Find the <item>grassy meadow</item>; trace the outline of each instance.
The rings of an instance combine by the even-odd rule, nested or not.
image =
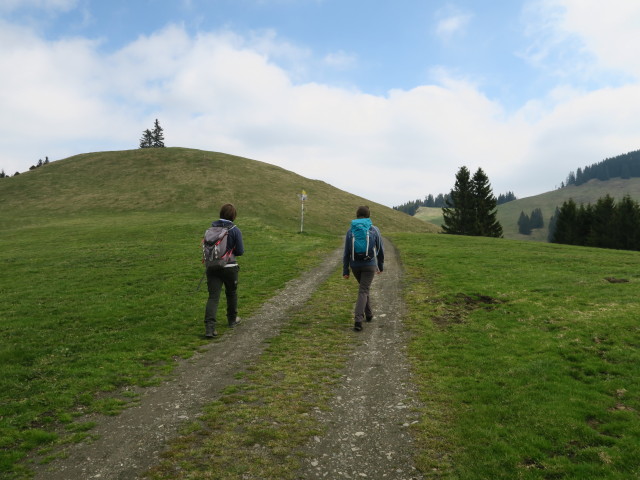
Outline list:
[[[416,432],[423,448],[417,453],[420,469],[434,478],[459,479],[627,479],[640,477],[640,323],[640,253],[494,239],[436,235],[399,234],[391,236],[402,254],[406,277],[405,296],[409,306],[407,324],[415,333],[411,349],[425,407],[423,421]],[[615,279],[621,282],[612,284],[605,278]]]
[[[183,149],[86,154],[53,163],[29,173],[0,181],[0,199],[6,207],[0,222],[0,478],[29,478],[26,456],[35,452],[44,457],[57,455],[59,446],[91,436],[92,423],[82,420],[91,411],[114,415],[136,400],[135,386],[157,383],[171,371],[176,359],[189,357],[204,344],[202,319],[207,289],[195,291],[202,273],[199,244],[203,231],[225,201],[236,203],[248,253],[241,260],[240,314],[247,317],[299,272],[319,263],[329,251],[337,247],[358,204],[369,203],[376,223],[400,251],[405,273],[406,324],[413,332],[410,355],[424,408],[422,422],[413,428],[418,444],[415,461],[427,479],[624,479],[640,477],[640,324],[640,253],[497,239],[426,234],[435,228],[422,221],[270,165],[227,155]],[[257,365],[206,410],[198,423],[187,425],[160,466],[147,473],[147,478],[296,478],[300,445],[321,432],[309,412],[325,406],[356,339],[349,329],[354,291],[347,289],[337,270],[269,345]],[[299,234],[299,190],[310,194],[305,211],[305,234]]]
[[[26,478],[29,472],[22,462],[28,453],[53,454],[57,445],[80,440],[91,434],[92,423],[80,420],[92,412],[116,414],[137,398],[132,387],[156,383],[172,370],[176,358],[187,358],[203,344],[203,316],[207,286],[196,291],[202,272],[200,261],[200,238],[210,222],[218,218],[219,205],[232,201],[239,209],[238,225],[244,233],[247,252],[241,260],[240,316],[248,316],[292,278],[321,261],[330,250],[338,247],[358,204],[369,203],[384,229],[399,231],[428,231],[431,227],[408,216],[341,191],[322,182],[307,179],[268,164],[217,153],[171,148],[79,155],[0,182],[3,213],[0,219],[0,369],[0,477]],[[297,194],[304,188],[310,196],[305,207],[305,232],[300,234],[300,204]]]

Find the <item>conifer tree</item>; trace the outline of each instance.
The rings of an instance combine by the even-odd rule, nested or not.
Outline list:
[[[564,202],[555,215],[555,226],[553,240],[554,243],[569,244],[573,244],[577,236],[576,230],[578,213],[577,210],[577,206],[573,199]]]
[[[423,204],[427,207],[435,207],[435,200],[432,194],[428,194],[428,195],[425,200],[425,204]]]
[[[455,185],[445,203],[443,210],[443,218],[444,222],[442,227],[444,232],[449,234],[466,235],[474,235],[475,221],[475,205],[473,193],[473,186],[468,168],[464,166],[457,171]]]
[[[489,179],[482,169],[478,168],[472,179],[475,214],[475,231],[474,235],[492,237],[502,237],[503,233],[503,229],[497,218],[497,202],[496,198],[493,194]]]
[[[529,235],[531,234],[531,230],[530,219],[522,210],[518,221],[518,229],[519,233],[525,235]]]
[[[454,188],[445,200],[445,207],[443,207],[443,231],[450,234],[480,236],[502,237],[502,227],[496,218],[497,212],[497,200],[493,194],[488,178],[480,167],[472,178],[467,167],[463,166],[458,171]]]
[[[163,130],[159,123],[158,119],[156,119],[154,124],[154,128],[152,132],[152,147],[157,148],[165,148],[164,141],[164,137]]]
[[[629,250],[640,250],[640,205],[628,195],[625,195],[621,201],[616,205],[615,222],[615,232],[614,232],[616,239],[614,248]]]
[[[153,146],[153,142],[152,133],[149,129],[147,129],[143,132],[143,136],[140,140],[140,148],[150,148]]]
[[[543,215],[541,209],[537,208],[532,211],[532,212],[530,216],[530,228],[533,229],[538,228],[542,228],[544,225]]]
[[[589,229],[586,233],[585,244],[591,246],[606,248],[615,248],[616,240],[615,236],[614,215],[616,208],[614,199],[608,194],[598,200],[592,211],[592,221]]]

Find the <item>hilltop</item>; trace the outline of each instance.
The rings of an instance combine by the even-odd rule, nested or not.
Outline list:
[[[435,232],[437,228],[372,201],[347,193],[319,180],[311,180],[276,166],[255,160],[221,153],[182,148],[159,148],[82,154],[54,162],[24,174],[0,181],[0,198],[4,208],[14,220],[28,223],[48,216],[148,212],[192,215],[199,212],[207,218],[216,215],[221,203],[234,202],[243,218],[252,217],[259,221],[292,229],[300,227],[300,201],[297,195],[304,189],[308,196],[305,206],[305,230],[334,234],[343,233],[346,220],[352,217],[358,205],[367,204],[371,207],[376,224],[386,231]]]

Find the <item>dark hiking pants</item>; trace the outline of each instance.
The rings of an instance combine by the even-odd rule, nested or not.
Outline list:
[[[222,288],[224,285],[227,307],[226,314],[228,322],[232,323],[236,320],[237,314],[237,290],[239,267],[236,265],[232,267],[228,267],[216,270],[207,270],[207,285],[209,295],[205,311],[205,325],[211,325],[215,328],[218,306]]]
[[[359,284],[358,296],[357,298],[354,317],[356,322],[363,322],[367,318],[373,318],[373,313],[371,307],[369,291],[374,278],[377,272],[377,266],[364,266],[362,267],[352,267],[352,270],[355,277]]]

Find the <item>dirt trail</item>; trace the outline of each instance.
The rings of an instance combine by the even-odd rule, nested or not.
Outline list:
[[[306,302],[319,285],[333,272],[340,260],[341,249],[334,252],[321,266],[291,282],[253,316],[244,320],[244,324],[223,336],[177,367],[172,379],[158,386],[142,390],[139,404],[127,409],[117,416],[91,418],[99,424],[90,432],[98,437],[95,441],[70,446],[66,451],[67,457],[45,465],[33,465],[36,480],[79,480],[90,479],[113,480],[132,480],[160,461],[160,455],[168,441],[176,436],[181,425],[199,416],[204,405],[218,398],[225,387],[236,382],[235,375],[248,367],[264,350],[265,340],[278,334],[280,327],[288,321],[287,311]],[[319,418],[327,427],[326,435],[314,438],[307,449],[305,465],[299,478],[326,478],[415,479],[421,478],[412,466],[412,445],[408,426],[418,420],[405,350],[407,338],[401,322],[403,308],[400,289],[401,273],[394,247],[388,241],[385,246],[386,260],[384,273],[376,277],[372,291],[375,319],[358,334],[360,341],[345,371],[343,385],[338,388],[330,411],[319,414]]]
[[[90,433],[98,437],[95,441],[70,446],[66,451],[67,457],[45,465],[33,465],[36,480],[82,480],[86,479],[119,480],[131,480],[160,462],[160,454],[168,440],[176,436],[180,426],[200,415],[203,406],[218,398],[225,387],[236,382],[235,375],[255,361],[265,348],[265,340],[277,335],[280,327],[288,321],[287,311],[305,303],[316,289],[334,270],[341,259],[342,248],[333,252],[326,261],[310,272],[290,282],[252,317],[244,319],[241,325],[210,344],[202,351],[178,366],[171,380],[160,385],[142,390],[139,404],[127,409],[115,417],[100,417],[89,419],[99,423]]]
[[[330,479],[373,479],[406,480],[423,478],[413,466],[412,457],[414,453],[409,426],[419,420],[415,391],[410,376],[410,367],[406,355],[407,333],[402,324],[403,307],[401,292],[401,272],[396,251],[388,241],[385,245],[385,271],[374,279],[371,297],[375,318],[371,323],[366,324],[363,332],[355,334],[361,336],[361,342],[353,353],[345,372],[343,383],[338,389],[328,411],[319,413],[319,419],[327,428],[326,434],[311,441],[306,453],[305,467],[300,474],[300,478],[309,479],[321,478]]]

